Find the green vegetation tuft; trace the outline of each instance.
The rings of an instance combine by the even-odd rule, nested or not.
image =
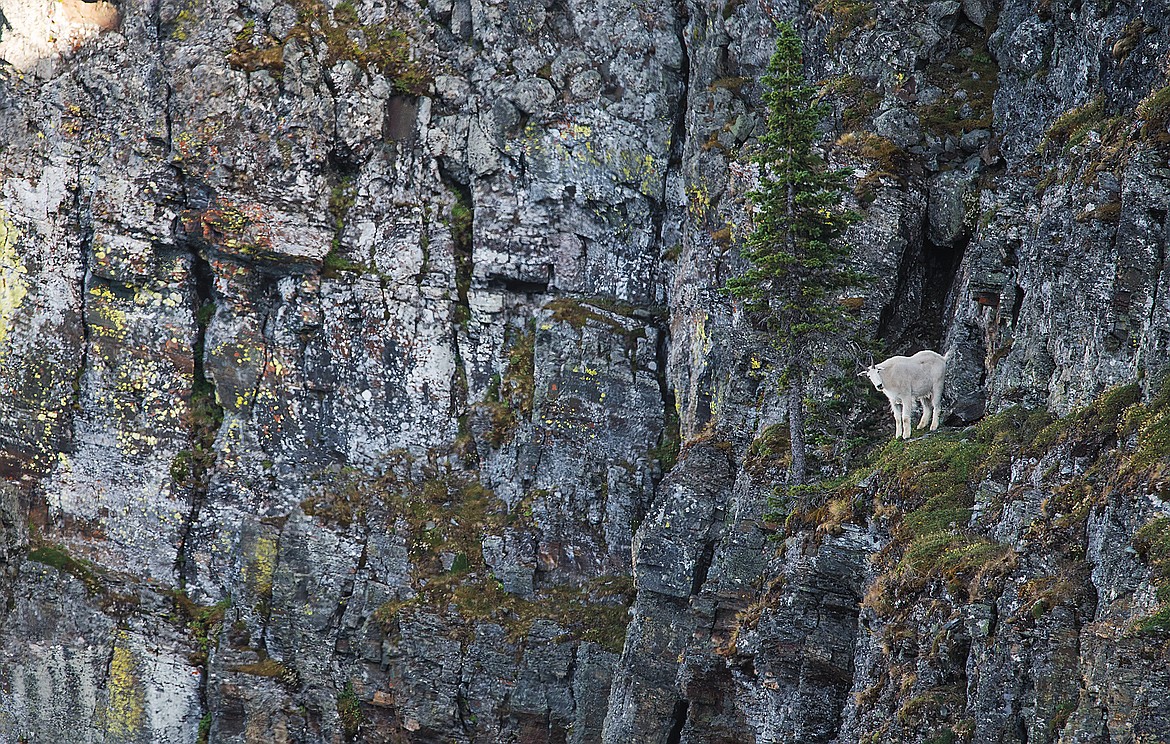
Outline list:
[[[830,51],[834,50],[840,43],[860,30],[873,28],[877,21],[873,3],[862,0],[819,0],[812,9],[818,14],[832,18],[832,25],[825,39],[826,45]]]
[[[1055,147],[1067,147],[1079,144],[1096,128],[1105,117],[1105,97],[1099,96],[1087,103],[1070,109],[1056,119],[1046,132],[1039,148],[1041,152],[1046,152]]]
[[[1162,476],[1170,466],[1167,460],[1167,454],[1170,450],[1170,375],[1168,375],[1148,404],[1141,406],[1132,406],[1117,414],[1124,419],[1118,430],[1119,437],[1135,433],[1137,437],[1136,447],[1126,460],[1126,474],[1148,473],[1147,480]],[[1133,393],[1136,400],[1137,390],[1135,385]]]
[[[292,668],[269,657],[264,657],[259,661],[252,663],[231,666],[230,671],[247,675],[277,679],[290,684],[299,682],[299,674]]]
[[[347,740],[356,740],[365,718],[361,708],[361,704],[354,687],[352,681],[347,681],[344,688],[337,694],[336,705],[342,728]]]
[[[234,69],[249,72],[266,70],[279,80],[282,76],[284,67],[283,55],[285,43],[267,34],[261,35],[256,34],[254,21],[249,20],[236,36],[235,41],[226,58],[229,65]]]
[[[965,690],[958,686],[949,685],[934,688],[916,696],[904,702],[897,712],[897,720],[904,725],[922,725],[941,720],[945,717],[939,713],[943,708],[962,709],[965,699]]]
[[[1139,103],[1135,111],[1138,117],[1149,126],[1165,127],[1170,120],[1170,84],[1161,88],[1154,90]]]
[[[1132,543],[1140,558],[1151,568],[1151,580],[1157,588],[1157,596],[1161,603],[1158,609],[1135,624],[1135,629],[1140,633],[1170,633],[1170,517],[1159,516],[1151,519],[1135,533]]]
[[[196,649],[187,659],[194,666],[201,666],[205,664],[211,649],[217,645],[226,612],[230,605],[230,599],[225,599],[213,605],[207,606],[196,603],[182,590],[172,590],[163,592],[171,598],[173,613],[168,617],[169,621],[188,630],[196,644]]]
[[[777,423],[769,426],[749,445],[744,464],[744,469],[758,475],[762,475],[772,468],[781,467],[787,467],[790,461],[790,445],[788,427],[787,423]]]
[[[1073,441],[1092,439],[1103,441],[1116,439],[1124,426],[1133,421],[1129,416],[1130,409],[1140,399],[1140,387],[1136,383],[1113,388],[1105,392],[1089,405],[1060,419],[1050,419],[1049,423],[1037,432],[1029,444],[1028,450],[1035,453],[1047,451],[1053,447]]]
[[[302,501],[300,505],[306,515],[315,517],[327,523],[347,528],[354,524],[364,523],[374,497],[367,478],[360,470],[346,466],[330,477],[323,478],[313,488],[312,495]]]
[[[940,64],[931,66],[928,74],[932,84],[942,89],[944,94],[938,101],[918,106],[917,113],[922,126],[938,135],[957,135],[979,129],[988,129],[992,125],[994,97],[998,87],[999,68],[989,51],[986,37],[982,31],[971,27],[960,32],[961,44]],[[960,98],[953,97],[961,92]]]
[[[663,472],[669,472],[677,462],[682,447],[681,434],[681,421],[676,407],[670,398],[664,407],[664,426],[657,445],[649,451],[648,455],[651,460],[657,460]]]
[[[348,259],[336,250],[331,250],[323,257],[321,275],[326,278],[337,278],[343,273],[350,273],[363,274],[368,273],[370,269],[366,264]]]
[[[192,353],[193,367],[192,388],[187,400],[184,422],[189,433],[190,448],[179,451],[170,464],[169,473],[176,487],[198,493],[206,493],[217,457],[214,444],[224,417],[223,409],[218,401],[214,384],[207,377],[204,368],[205,342],[208,326],[214,316],[216,307],[212,300],[206,299],[195,309],[196,339]]]
[[[848,131],[861,129],[866,121],[873,113],[882,100],[874,82],[855,75],[840,75],[824,80],[818,92],[818,97],[835,101],[840,107],[843,130]]]
[[[473,199],[469,189],[458,187],[454,189],[455,200],[452,204],[448,223],[451,233],[455,271],[455,280],[457,299],[453,313],[453,320],[464,328],[470,319],[469,292],[473,274],[474,206]]]
[[[212,715],[209,711],[201,718],[198,726],[196,744],[209,744],[210,735],[212,723]]]
[[[332,245],[333,250],[340,250],[341,235],[345,227],[347,214],[356,202],[356,188],[350,179],[344,177],[338,184],[331,189],[328,206],[328,210],[334,226],[334,235]]]
[[[467,195],[460,192],[456,200],[451,206],[450,224],[452,239],[457,245],[468,245],[472,242],[474,217],[473,208]]]
[[[511,440],[521,422],[529,420],[532,414],[535,390],[534,368],[535,362],[535,334],[530,331],[519,334],[509,351],[506,369],[502,377],[493,381],[482,404],[489,412],[493,426],[484,437],[490,445],[497,448]]]
[[[1050,741],[1058,741],[1060,738],[1060,733],[1064,728],[1071,716],[1076,710],[1078,706],[1076,702],[1069,700],[1060,703],[1055,707],[1052,718],[1049,722],[1048,729],[1048,737]]]
[[[371,270],[369,266],[361,262],[351,260],[343,254],[342,239],[348,213],[356,201],[356,187],[349,179],[343,178],[331,191],[328,205],[328,209],[334,228],[330,251],[323,257],[321,275],[326,278],[337,278],[343,273],[365,274]]]
[[[331,11],[329,5],[321,0],[295,0],[292,4],[297,12],[297,23],[285,40],[296,38],[304,42],[318,40],[324,45],[327,67],[345,59],[367,68],[374,68],[387,77],[397,92],[413,95],[423,95],[429,89],[433,76],[428,66],[417,58],[412,49],[411,41],[405,32],[386,23],[362,24],[352,3],[341,2]]]
[[[202,375],[200,364],[193,383],[185,418],[190,435],[191,448],[178,451],[170,465],[170,475],[176,486],[189,489],[204,490],[208,487],[211,471],[217,459],[214,443],[223,419],[223,410],[217,401],[214,385]],[[200,310],[200,315],[211,304],[206,303]],[[204,336],[201,330],[200,339]]]

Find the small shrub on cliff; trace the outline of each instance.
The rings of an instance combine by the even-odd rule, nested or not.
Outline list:
[[[1170,517],[1160,516],[1152,519],[1136,532],[1132,542],[1140,558],[1151,568],[1151,580],[1157,588],[1157,598],[1162,603],[1154,613],[1136,623],[1135,628],[1140,632],[1146,633],[1170,631]]]
[[[492,426],[485,438],[495,448],[510,440],[520,423],[530,418],[532,414],[535,390],[534,373],[535,333],[527,332],[519,335],[508,352],[508,359],[505,372],[490,388],[482,405],[486,407],[490,415]]]

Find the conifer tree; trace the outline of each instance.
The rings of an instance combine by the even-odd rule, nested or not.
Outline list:
[[[807,377],[819,349],[832,342],[847,326],[847,313],[838,300],[840,290],[863,282],[863,276],[845,265],[851,248],[842,240],[845,229],[856,215],[843,207],[845,171],[829,169],[813,148],[824,109],[803,77],[801,41],[790,23],[780,23],[775,52],[762,79],[768,122],[751,161],[759,167],[759,187],[748,194],[752,207],[752,230],[741,253],[750,265],[746,272],[727,281],[727,291],[744,302],[746,314],[754,327],[763,332],[778,353],[781,390],[787,395],[792,459],[789,483],[801,486],[807,476],[803,402]]]

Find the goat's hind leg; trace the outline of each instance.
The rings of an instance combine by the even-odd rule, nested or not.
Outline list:
[[[943,395],[942,382],[940,381],[931,395],[933,411],[931,427],[931,431],[937,430],[939,426],[940,411]]]
[[[917,400],[922,404],[922,415],[916,427],[918,430],[926,427],[930,418],[930,413],[932,409],[931,400],[929,396]]]

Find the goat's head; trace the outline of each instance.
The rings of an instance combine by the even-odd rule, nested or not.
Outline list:
[[[884,385],[881,376],[881,371],[877,365],[871,365],[867,368],[857,374],[860,377],[868,377],[871,382],[878,391],[883,391]]]

